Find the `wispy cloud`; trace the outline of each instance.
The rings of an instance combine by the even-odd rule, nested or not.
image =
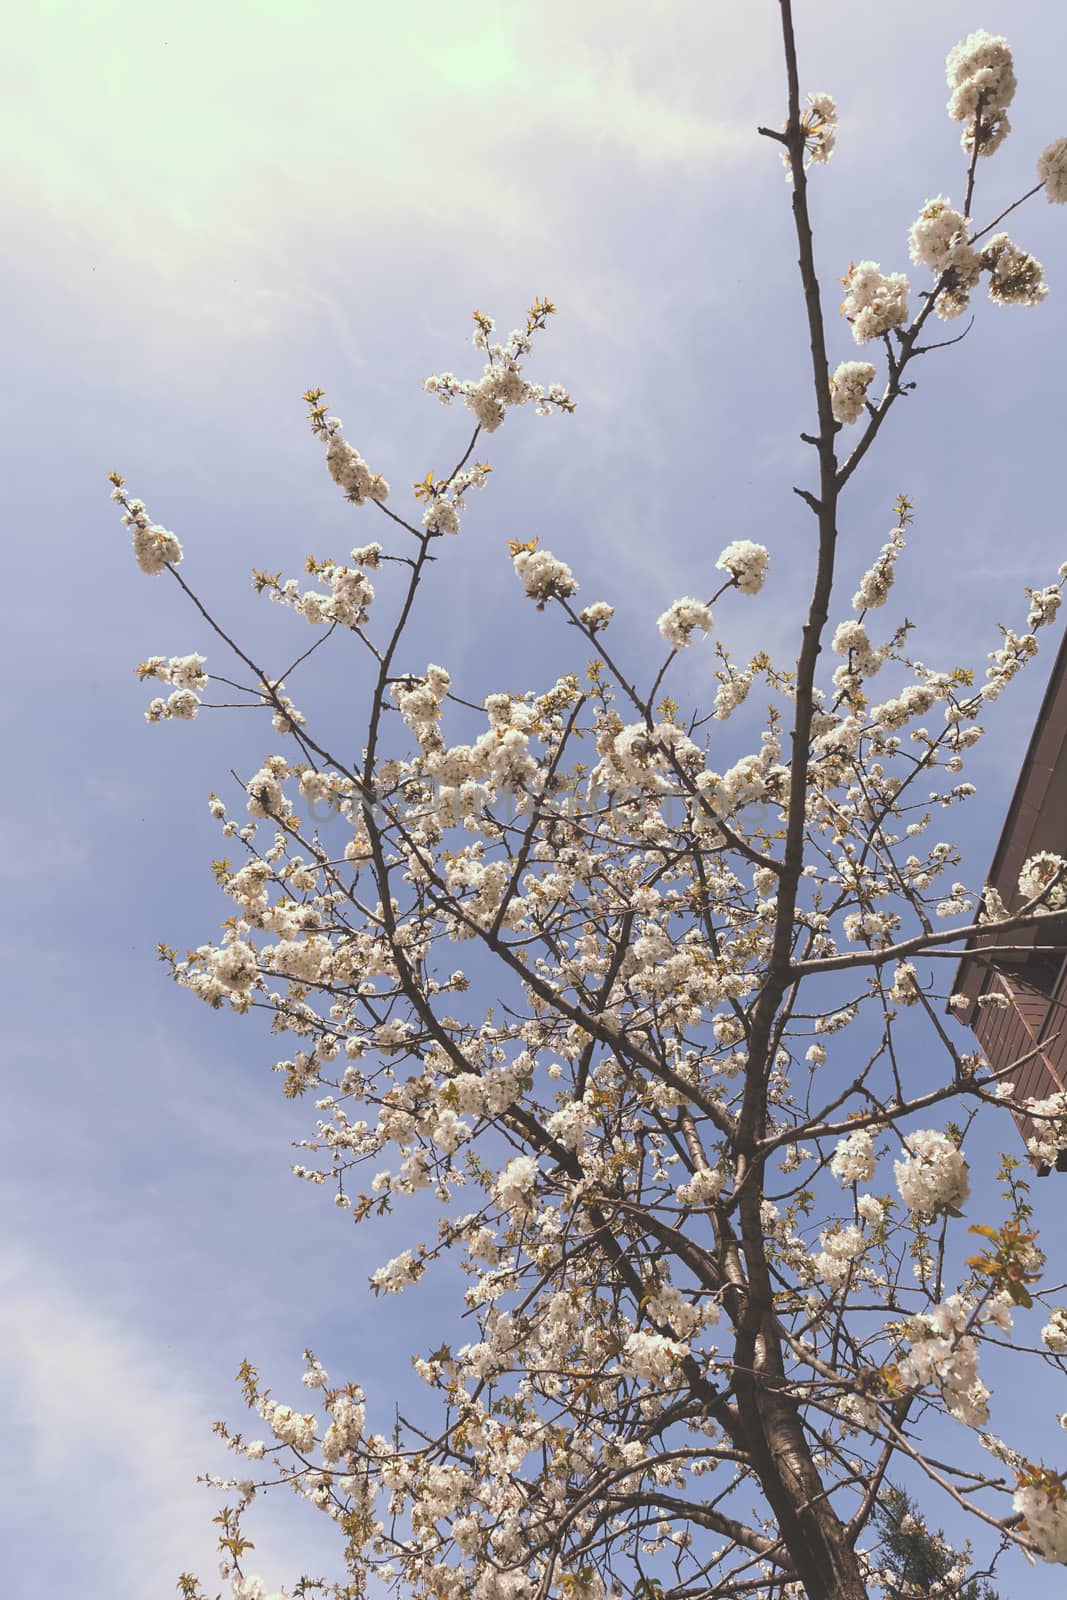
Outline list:
[[[481,0],[460,0],[445,10],[427,0],[378,9],[322,0],[307,6],[191,3],[174,10],[109,0],[91,8],[40,5],[19,14],[0,110],[0,134],[10,157],[3,186],[48,265],[48,276],[84,301],[87,315],[156,309],[147,336],[181,345],[181,328],[191,315],[231,337],[259,337],[326,292],[331,262],[342,251],[366,293],[399,258],[532,247],[563,229],[577,255],[591,203],[610,168],[650,169],[733,163],[752,142],[721,105],[699,104],[649,73],[634,49],[603,48],[617,26],[613,8],[597,3],[566,16],[557,4],[534,23],[518,6],[489,14]]]
[[[83,1568],[109,1577],[113,1593],[165,1593],[173,1586],[177,1573],[199,1559],[205,1571],[213,1564],[210,1535],[210,1499],[194,1480],[212,1451],[202,1422],[208,1408],[194,1378],[129,1327],[123,1327],[72,1291],[48,1264],[22,1250],[8,1250],[0,1264],[0,1357],[17,1446],[4,1454],[5,1504],[18,1506],[22,1540],[36,1531],[39,1572],[47,1581],[37,1593],[61,1592],[51,1584]],[[50,1547],[50,1523],[61,1507],[65,1551]],[[27,1482],[33,1486],[32,1504],[23,1496]]]
[[[4,1503],[13,1522],[6,1532],[9,1555],[19,1546],[18,1570],[35,1576],[33,1592],[40,1597],[74,1593],[161,1594],[172,1592],[178,1572],[191,1569],[210,1582],[218,1561],[211,1522],[218,1494],[195,1481],[206,1470],[228,1475],[236,1464],[210,1438],[211,1403],[208,1387],[186,1366],[174,1344],[152,1342],[141,1329],[110,1316],[64,1281],[58,1265],[26,1249],[12,1248],[0,1258],[0,1362],[11,1434],[0,1472]],[[314,1514],[304,1510],[299,1526],[283,1504],[256,1525],[256,1568],[278,1581],[298,1574],[319,1555]],[[175,1317],[180,1317],[181,1288],[175,1284]],[[86,1572],[97,1587],[84,1588]]]

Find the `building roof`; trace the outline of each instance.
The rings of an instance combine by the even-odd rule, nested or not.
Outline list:
[[[1018,875],[1023,862],[1035,852],[1046,848],[1062,854],[1067,843],[1067,634],[1065,630],[1050,676],[986,879],[999,892],[1010,910],[1018,898]],[[964,955],[958,968],[955,989],[975,1001],[984,981],[985,967]],[[1012,934],[1013,943],[1027,943],[1036,939],[1033,929]]]

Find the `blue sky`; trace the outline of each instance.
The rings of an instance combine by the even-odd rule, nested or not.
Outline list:
[[[2,1467],[8,1590],[38,1597],[169,1594],[182,1567],[213,1575],[212,1498],[194,1475],[226,1468],[208,1433],[213,1417],[241,1418],[231,1373],[247,1354],[285,1397],[294,1391],[304,1345],[388,1398],[418,1301],[369,1302],[365,1276],[394,1251],[287,1173],[310,1108],[283,1104],[256,1026],[212,1014],[167,982],[154,945],[208,940],[225,914],[207,863],[221,850],[204,802],[265,750],[255,727],[229,717],[148,729],[133,666],[146,655],[201,649],[223,667],[173,585],[141,577],[106,491],[112,468],[186,544],[186,576],[273,662],[307,643],[305,626],[252,596],[250,567],[286,568],[381,532],[339,498],[306,427],[300,392],[321,384],[362,454],[400,488],[453,460],[467,423],[420,393],[424,375],[447,368],[475,374],[469,312],[482,306],[507,330],[542,293],[561,310],[538,346],[533,376],[566,384],[580,404],[574,418],[513,417],[488,443],[495,474],[453,543],[412,666],[442,660],[474,699],[492,688],[546,683],[575,662],[567,633],[520,601],[504,541],[536,535],[573,565],[585,600],[611,599],[631,663],[659,656],[653,620],[679,593],[706,593],[721,545],[748,536],[770,546],[774,571],[762,598],[723,609],[730,647],[794,657],[813,520],[789,488],[811,468],[797,434],[812,421],[788,197],[776,153],[753,129],[785,114],[775,4],[747,4],[410,3],[404,5],[98,2],[37,4],[10,18],[0,97],[5,214],[18,220],[4,259],[8,379],[2,394],[9,504],[5,826],[7,1100],[0,1359],[14,1433]],[[1067,215],[1036,200],[1008,226],[1046,264],[1051,296],[1033,312],[977,305],[976,327],[960,347],[929,358],[850,494],[844,516],[842,605],[891,525],[894,495],[911,493],[918,517],[897,593],[929,664],[983,666],[999,620],[1019,623],[1025,583],[1048,583],[1067,554],[1061,490]],[[890,9],[797,3],[802,86],[835,94],[842,118],[838,152],[813,183],[817,254],[829,307],[851,259],[907,271],[906,231],[927,195],[963,196],[958,130],[945,116],[944,53],[974,26],[1008,33],[1020,82],[1009,142],[983,170],[975,216],[984,222],[1030,184],[1037,152],[1061,134],[1067,15],[1044,4],[900,0]],[[989,716],[990,737],[968,769],[982,796],[953,819],[975,880],[991,855],[1051,654]],[[256,1529],[260,1570],[273,1582],[331,1560],[315,1518],[284,1499]],[[1058,1592],[1056,1575],[1015,1563],[1007,1590],[1034,1600]],[[1051,1182],[1037,1192],[1048,1245],[1061,1200]],[[690,653],[682,688],[699,694],[711,651]],[[832,360],[855,355],[845,322],[830,323]],[[1056,1451],[1057,1434],[1026,1420],[1035,1453]],[[347,708],[335,671],[325,689],[338,727]],[[446,1315],[431,1287],[419,1317]]]

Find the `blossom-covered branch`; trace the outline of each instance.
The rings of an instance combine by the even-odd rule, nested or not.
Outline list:
[[[789,0],[780,0],[788,114],[769,135],[787,167],[810,361],[814,481],[794,487],[814,516],[808,593],[790,660],[735,659],[727,642],[737,606],[758,605],[775,551],[741,530],[666,608],[643,623],[657,665],[617,640],[617,595],[584,594],[585,578],[535,536],[509,543],[516,595],[596,653],[536,688],[472,698],[419,648],[419,611],[493,468],[477,456],[514,410],[574,414],[568,390],[529,379],[526,366],[556,307],[542,297],[505,341],[482,310],[472,316],[481,375],[428,377],[427,392],[472,411],[476,425],[447,475],[413,466],[411,509],[358,451],[316,387],[304,396],[330,479],[384,533],[340,558],[308,556],[304,579],[257,571],[254,587],[317,632],[272,675],[193,590],[182,544],[111,476],[141,570],[177,581],[206,630],[240,663],[223,679],[198,650],[151,656],[136,672],[169,690],[148,703],[150,724],[193,721],[213,676],[270,718],[281,746],[239,777],[238,816],[215,794],[209,806],[237,859],[213,863],[231,910],[217,939],[160,953],[176,981],[213,1007],[269,1016],[286,1096],[315,1098],[296,1170],[365,1227],[419,1195],[438,1207],[437,1241],[411,1241],[370,1275],[370,1294],[407,1293],[429,1274],[457,1287],[474,1336],[414,1353],[426,1411],[397,1420],[350,1378],[335,1384],[309,1349],[306,1410],[277,1401],[247,1361],[239,1374],[260,1438],[217,1427],[242,1465],[220,1519],[223,1568],[236,1600],[263,1596],[242,1528],[259,1491],[282,1480],[337,1524],[347,1579],[293,1588],[353,1600],[374,1581],[420,1600],[604,1600],[605,1596],[846,1600],[901,1591],[874,1538],[898,1462],[909,1463],[998,1546],[1067,1562],[1065,1478],[994,1435],[986,1349],[1009,1347],[1037,1378],[1067,1360],[1067,1310],[1047,1285],[1022,1159],[1002,1158],[1003,1215],[972,1220],[970,1133],[977,1119],[1021,1118],[1035,1164],[1067,1152],[1067,1096],[1022,1096],[1013,1081],[1034,1052],[994,1070],[960,1031],[945,955],[962,944],[995,970],[1067,908],[1067,860],[1046,849],[1024,862],[1011,904],[966,871],[938,821],[975,793],[962,775],[987,706],[1009,689],[1057,618],[1067,566],[1039,576],[977,663],[926,665],[911,656],[909,621],[882,626],[915,511],[901,495],[888,534],[872,540],[851,498],[857,472],[913,378],[930,318],[957,319],[983,280],[997,307],[1038,307],[1048,291],[1041,265],[1004,233],[971,223],[984,161],[1004,144],[1016,81],[1007,41],[977,31],[948,55],[949,115],[962,125],[961,210],[939,192],[900,233],[913,265],[931,274],[913,317],[909,277],[862,257],[844,272],[843,323],[828,319],[808,200],[843,131],[832,96],[803,90]],[[325,643],[345,646],[346,705],[360,708],[343,760],[287,691]],[[663,691],[714,640],[714,698],[683,705]],[[1037,186],[1053,204],[1067,200],[1067,140],[1040,155]],[[943,1594],[960,1593],[975,1562],[944,1547]],[[998,976],[977,1004],[1010,1007],[1015,991]],[[840,329],[866,357],[831,364]],[[854,426],[858,441],[842,460],[838,436]]]

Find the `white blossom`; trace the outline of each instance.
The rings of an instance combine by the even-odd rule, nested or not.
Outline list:
[[[690,597],[685,597],[674,602],[658,619],[657,625],[660,633],[676,650],[685,647],[692,643],[692,634],[698,630],[706,635],[713,626],[712,612],[707,605]]]
[[[656,1381],[670,1377],[688,1353],[688,1346],[682,1342],[651,1332],[637,1331],[630,1334],[619,1359],[620,1369],[644,1381]]]
[[[976,130],[976,118],[980,119],[979,154],[987,157],[997,149],[1010,130],[1006,109],[1014,97],[1016,83],[1011,52],[1004,37],[991,35],[982,28],[972,33],[950,51],[946,61],[947,82],[951,92],[947,107],[950,119],[966,123],[960,144],[968,154],[974,149]]]
[[[877,262],[865,260],[851,266],[846,278],[846,293],[842,311],[849,321],[856,344],[863,344],[907,322],[909,283],[905,275],[898,273],[883,275]]]
[[[717,1169],[701,1168],[685,1183],[675,1189],[675,1199],[682,1205],[697,1207],[706,1206],[718,1198],[724,1183],[724,1174]]]
[[[946,279],[934,306],[939,316],[950,319],[960,315],[969,303],[970,291],[978,281],[982,262],[980,254],[968,242],[969,219],[953,208],[943,195],[927,201],[909,234],[909,254],[915,263],[927,266],[937,277]]]
[[[1052,584],[1038,590],[1031,591],[1031,603],[1027,618],[1027,627],[1032,630],[1050,624],[1055,620],[1062,601],[1062,590],[1058,584]]]
[[[905,1136],[904,1143],[907,1154],[903,1160],[894,1163],[894,1171],[899,1192],[904,1202],[912,1211],[935,1214],[945,1211],[957,1211],[968,1197],[970,1188],[968,1167],[963,1154],[948,1136],[936,1130],[919,1130]]]
[[[597,602],[582,609],[579,614],[582,621],[585,625],[595,631],[607,626],[614,615],[614,607],[605,602]]]
[[[893,982],[888,994],[895,1003],[906,1007],[918,1004],[922,993],[918,981],[918,976],[914,965],[908,962],[899,962],[894,971]]]
[[[161,525],[151,522],[143,500],[128,498],[119,474],[111,474],[113,485],[112,495],[124,508],[123,522],[131,531],[134,554],[140,569],[148,575],[158,575],[169,566],[179,565],[183,557],[182,547],[176,536]]]
[[[1041,896],[1042,903],[1033,909],[1040,911],[1051,911],[1061,909],[1067,902],[1067,860],[1055,852],[1041,851],[1028,858],[1020,870],[1018,885],[1020,894],[1027,903]]]
[[[495,1188],[496,1199],[504,1209],[520,1215],[531,1211],[534,1207],[537,1172],[537,1161],[531,1156],[518,1156],[511,1160],[500,1173]]]
[[[830,1169],[843,1185],[869,1181],[873,1176],[877,1163],[874,1141],[874,1132],[867,1127],[853,1131],[839,1140],[830,1162]]]
[[[1067,1563],[1067,1500],[1062,1483],[1049,1473],[1041,1483],[1022,1483],[1013,1495],[1013,1509],[1025,1519],[1026,1526],[1044,1560],[1051,1563]]]
[[[556,558],[546,549],[520,550],[513,558],[514,570],[523,582],[525,592],[528,597],[537,601],[539,609],[543,609],[546,602],[552,598],[567,598],[579,588],[568,565]]]
[[[373,473],[356,449],[350,445],[341,432],[342,425],[339,418],[332,418],[328,420],[332,426],[327,447],[326,462],[331,476],[337,484],[345,490],[347,498],[357,505],[362,505],[369,499],[385,502],[389,493],[389,486],[381,476]]]
[[[961,246],[966,247],[969,219],[953,208],[947,198],[940,195],[933,199],[928,199],[909,233],[909,256],[914,263],[924,265],[937,274],[957,265]],[[971,252],[976,265],[978,253]]]
[[[371,1286],[376,1293],[399,1294],[422,1275],[423,1265],[415,1259],[412,1250],[404,1250],[384,1265],[373,1272],[370,1277]]]
[[[1025,1102],[1026,1113],[1032,1120],[1027,1143],[1031,1157],[1039,1166],[1054,1167],[1062,1150],[1067,1150],[1067,1094],[1058,1092],[1046,1098],[1028,1098]]]
[[[996,304],[1004,305],[1015,304],[1028,306],[1036,305],[1047,296],[1048,287],[1043,278],[1043,268],[1036,258],[1013,243],[1005,232],[1001,232],[989,239],[981,254],[981,267],[989,273],[989,294]]]
[[[805,164],[816,163],[825,164],[831,157],[836,141],[838,122],[838,115],[833,97],[825,92],[816,92],[807,95],[807,107],[801,114],[801,123],[804,133],[804,143],[807,160]]]
[[[807,94],[806,103],[800,114],[800,126],[803,138],[803,166],[808,169],[812,164],[824,164],[829,161],[835,147],[838,127],[838,114],[833,97],[825,92]],[[792,176],[792,165],[789,150],[783,149],[781,157],[789,181]],[[786,122],[783,126],[784,132],[788,126]]]
[[[875,369],[872,364],[864,362],[841,362],[835,370],[830,379],[832,411],[836,420],[845,424],[855,423],[863,413],[867,399],[867,391],[875,376]]]
[[[235,941],[216,950],[212,962],[212,974],[225,989],[238,993],[245,993],[252,987],[258,975],[258,965],[255,951],[247,942]]]
[[[1048,1322],[1041,1330],[1041,1340],[1052,1354],[1060,1356],[1067,1354],[1067,1308],[1057,1307],[1051,1311]]]
[[[745,594],[757,594],[763,586],[769,564],[769,552],[763,545],[747,540],[734,540],[724,548],[715,564],[718,569],[728,571],[733,578],[738,589]]]
[[[1049,203],[1060,204],[1067,202],[1067,138],[1062,138],[1047,146],[1040,155],[1037,166],[1038,180],[1044,184],[1046,198]]]
[[[316,1435],[317,1421],[314,1415],[297,1413],[288,1406],[264,1399],[259,1408],[260,1415],[270,1428],[276,1439],[306,1453],[312,1448]]]
[[[962,1422],[973,1427],[984,1427],[988,1421],[989,1390],[978,1376],[979,1345],[971,1330],[974,1306],[966,1297],[956,1293],[914,1320],[908,1329],[911,1347],[898,1364],[899,1377],[907,1385],[922,1389],[934,1386],[940,1389],[949,1412]]]

